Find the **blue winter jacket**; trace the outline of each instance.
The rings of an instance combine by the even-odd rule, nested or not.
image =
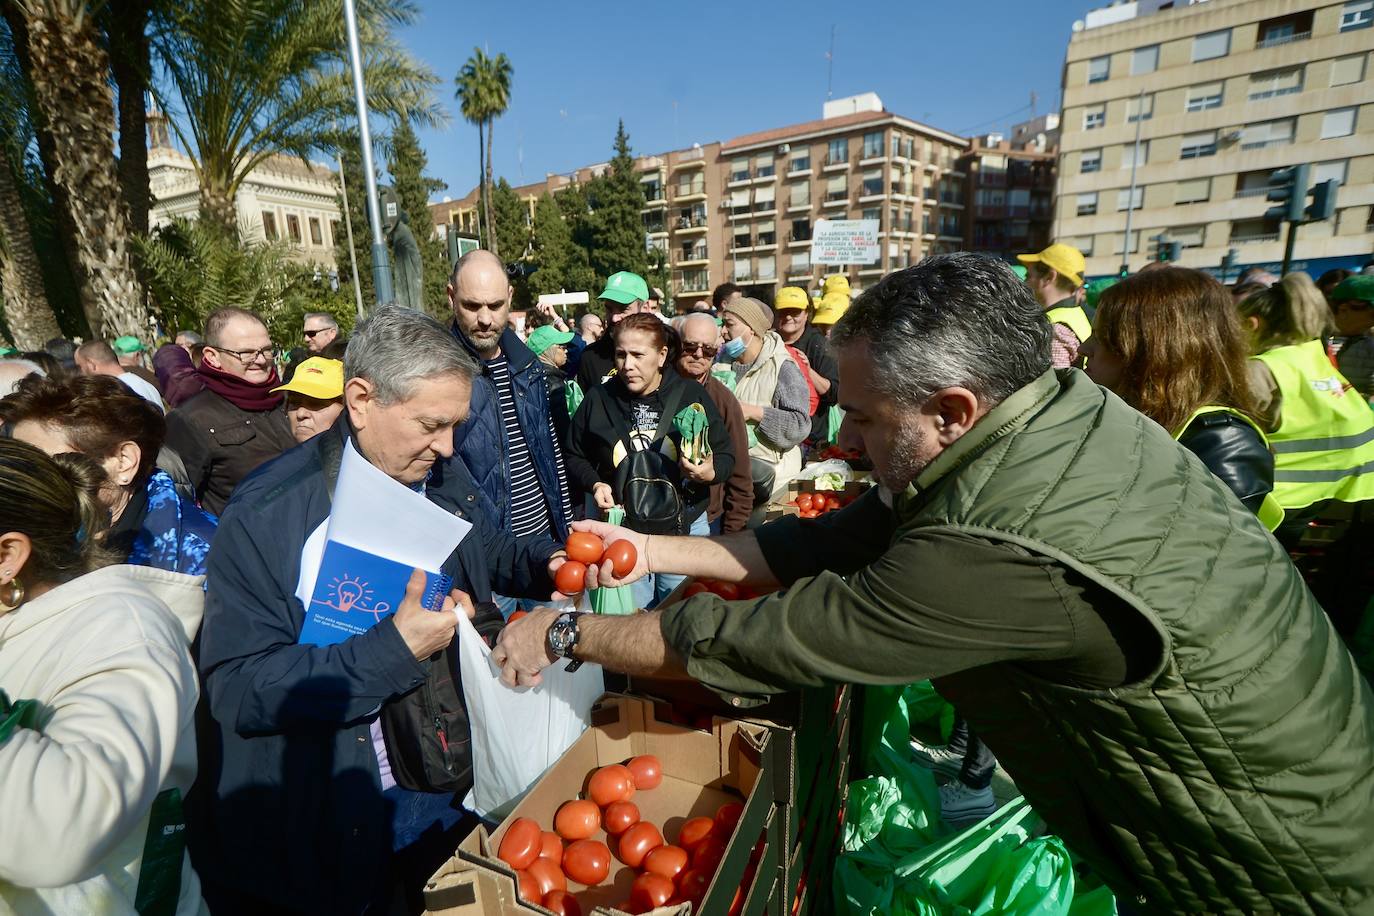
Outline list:
[[[493,524],[509,532],[511,524],[511,496],[509,456],[495,383],[479,356],[455,325],[451,332],[483,367],[482,373],[474,377],[469,418],[455,430],[454,447],[478,486],[481,511]],[[500,347],[509,364],[518,420],[525,436],[544,497],[550,510],[555,538],[566,540],[570,521],[565,510],[566,480],[559,477],[557,470],[558,443],[551,431],[548,386],[543,365],[513,331],[506,329],[500,340]]]
[[[217,524],[216,518],[177,493],[174,482],[166,472],[157,469],[145,484],[147,509],[139,529],[134,538],[127,562],[132,565],[142,565],[192,575],[200,575],[206,573],[206,561]]]
[[[213,722],[201,747],[200,771],[189,826],[194,865],[209,889],[212,885],[260,895],[289,912],[360,914],[383,887],[392,853],[391,823],[384,802],[369,725],[381,706],[425,682],[425,669],[415,661],[390,616],[363,634],[328,647],[297,644],[305,611],[296,594],[303,543],[329,515],[331,501],[321,456],[325,437],[350,435],[347,420],[260,467],[239,484],[223,516],[209,558],[209,584],[199,664]],[[489,602],[493,587],[510,596],[547,598],[553,589],[545,567],[559,545],[545,537],[515,539],[486,522],[473,484],[459,461],[436,463],[426,486],[427,499],[475,524],[442,568],[476,603]],[[479,608],[477,629],[501,619],[492,605],[486,614]]]

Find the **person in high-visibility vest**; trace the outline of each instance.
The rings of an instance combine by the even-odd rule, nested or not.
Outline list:
[[[1093,335],[1084,345],[1089,376],[1170,432],[1181,445],[1196,455],[1271,531],[1281,522],[1284,512],[1272,495],[1275,461],[1256,419],[1254,400],[1246,376],[1247,342],[1226,289],[1212,277],[1192,269],[1168,267],[1135,275],[1103,291],[1098,302]]]
[[[1047,319],[1053,327],[1054,336],[1051,347],[1051,361],[1054,368],[1083,367],[1083,358],[1080,352],[1082,345],[1092,334],[1091,322],[1079,301],[1078,292],[1083,285],[1086,263],[1084,256],[1078,249],[1063,243],[1055,243],[1038,253],[1018,255],[1016,259],[1026,266],[1025,282],[1045,310]]]
[[[1289,517],[1275,534],[1290,549],[1299,545],[1311,521],[1322,518],[1349,519],[1348,528],[1334,543],[1323,545],[1323,576],[1308,583],[1340,629],[1348,629],[1368,598],[1368,584],[1361,581],[1374,541],[1374,411],[1334,366],[1325,339],[1332,329],[1332,315],[1322,294],[1306,274],[1292,273],[1270,288],[1247,297],[1237,306],[1243,325],[1249,328],[1251,343],[1250,382],[1275,454],[1275,495]]]

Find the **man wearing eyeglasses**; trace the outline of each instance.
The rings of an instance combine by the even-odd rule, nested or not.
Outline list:
[[[722,381],[712,375],[711,369],[719,349],[719,327],[708,313],[692,313],[685,317],[680,328],[682,349],[675,366],[678,373],[703,385],[725,422],[735,455],[747,455],[749,448],[747,426],[739,402]],[[707,516],[713,534],[740,532],[746,528],[753,506],[753,484],[748,461],[736,461],[727,481],[711,485]]]
[[[305,345],[311,356],[318,356],[337,338],[339,329],[336,321],[329,313],[317,312],[311,312],[304,316],[304,331]]]
[[[181,458],[201,506],[214,515],[221,514],[236,485],[256,467],[296,444],[282,404],[283,396],[271,389],[281,385],[274,360],[276,354],[262,318],[251,311],[229,307],[212,312],[206,320],[204,357],[197,371],[206,387],[167,415],[166,445]]]

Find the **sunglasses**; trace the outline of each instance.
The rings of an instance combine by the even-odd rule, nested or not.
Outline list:
[[[327,328],[320,328],[322,329],[306,330],[304,332],[304,336],[309,339],[313,339],[318,334],[331,329]]]
[[[682,351],[684,355],[702,355],[710,357],[715,356],[719,350],[718,346],[701,343],[684,343],[682,346]]]

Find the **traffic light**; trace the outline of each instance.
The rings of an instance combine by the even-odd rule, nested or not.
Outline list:
[[[1266,199],[1277,202],[1277,206],[1269,208],[1263,216],[1268,220],[1301,223],[1304,219],[1310,169],[1310,165],[1305,163],[1277,170],[1270,174]]]
[[[1318,183],[1311,190],[1312,203],[1306,207],[1306,221],[1324,221],[1332,218],[1335,212],[1337,192],[1341,182],[1337,179],[1330,179]]]
[[[1169,242],[1165,233],[1150,237],[1152,248],[1150,254],[1151,259],[1160,262],[1177,262],[1181,259],[1182,243],[1177,241]]]
[[[1238,262],[1239,254],[1238,249],[1232,248],[1223,257],[1221,263],[1221,279],[1224,284],[1229,274],[1236,268]]]
[[[1170,262],[1176,263],[1181,260],[1182,243],[1177,241],[1169,242],[1164,246],[1166,255],[1163,260]]]

